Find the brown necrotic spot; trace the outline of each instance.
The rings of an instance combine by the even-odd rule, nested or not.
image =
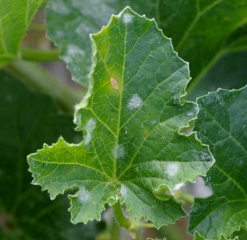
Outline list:
[[[112,88],[117,89],[119,89],[119,86],[117,80],[115,78],[111,77],[111,84]]]

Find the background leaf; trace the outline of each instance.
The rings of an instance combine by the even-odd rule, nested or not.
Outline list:
[[[117,2],[110,0],[106,0],[102,1],[98,0],[87,1],[83,0],[79,1],[63,0],[51,0],[46,12],[46,19],[48,31],[48,36],[61,50],[61,57],[66,63],[72,74],[74,80],[87,87],[89,86],[89,78],[88,76],[91,68],[92,60],[92,55],[91,44],[89,34],[97,32],[102,28],[102,26],[107,24],[111,15],[116,14],[126,6],[130,4],[137,11],[143,8],[147,10],[147,12],[152,12],[155,7],[155,4],[149,1],[140,1],[142,0],[132,1],[127,0]]]
[[[180,98],[185,94],[185,88],[189,80],[188,64],[179,58],[171,46],[171,41],[162,35],[161,31],[157,29],[156,23],[138,15],[127,8],[122,12],[112,18],[108,26],[103,28],[101,32],[92,36],[94,57],[95,63],[92,75],[92,84],[87,96],[76,108],[75,120],[78,131],[83,131],[85,139],[79,144],[68,144],[61,138],[52,146],[46,146],[41,150],[29,156],[30,169],[33,173],[34,183],[42,186],[43,190],[48,190],[52,199],[68,189],[80,189],[75,194],[70,196],[72,219],[74,223],[95,219],[99,220],[106,203],[115,204],[118,200],[126,206],[132,217],[136,219],[142,217],[153,222],[158,229],[161,225],[173,222],[184,214],[179,204],[170,199],[166,201],[160,201],[152,193],[160,187],[168,190],[173,194],[187,181],[193,181],[197,175],[205,175],[208,169],[213,163],[212,157],[206,146],[202,146],[200,142],[196,140],[194,135],[187,137],[177,133],[182,126],[187,126],[189,121],[195,118],[197,111],[197,105],[187,102],[180,102]]]
[[[67,64],[72,73],[75,80],[81,83],[85,86],[88,86],[88,80],[87,76],[91,65],[91,52],[90,43],[88,35],[98,31],[108,20],[111,14],[119,12],[122,8],[128,5],[141,14],[145,14],[150,18],[154,17],[160,27],[166,35],[172,38],[175,49],[181,57],[190,63],[190,67],[192,78],[191,84],[189,87],[189,97],[193,99],[219,87],[238,88],[246,84],[246,78],[247,76],[245,64],[247,60],[246,49],[247,44],[246,21],[247,2],[244,0],[218,0],[205,2],[196,0],[190,1],[167,0],[165,1],[152,0],[140,1],[127,1],[98,0],[86,1],[51,0],[47,13],[48,35],[56,44],[61,50],[61,57]]]
[[[206,177],[206,181],[213,191],[213,196],[206,199],[197,199],[191,213],[190,232],[193,233],[197,231],[208,239],[219,239],[221,234],[227,238],[229,238],[233,232],[242,228],[246,229],[247,210],[247,193],[246,173],[247,157],[246,153],[247,139],[247,130],[246,126],[247,116],[246,106],[247,94],[247,87],[242,89],[230,91],[224,90],[217,91],[199,99],[198,102],[200,110],[196,123],[195,130],[198,131],[198,138],[208,145],[216,160],[215,164],[209,171]]]
[[[28,166],[26,160],[27,154],[42,146],[44,141],[51,143],[61,134],[70,141],[78,142],[81,138],[80,134],[73,132],[72,117],[58,114],[56,107],[52,100],[48,97],[31,93],[18,82],[2,71],[0,71],[0,122],[1,126],[0,143],[0,181],[1,185],[0,192],[0,239],[68,239],[82,239],[93,240],[99,230],[96,225],[92,223],[86,227],[81,224],[74,226],[69,222],[69,213],[63,209],[68,208],[68,201],[63,195],[52,203],[47,195],[42,193],[39,188],[30,185],[31,179],[31,175],[28,171]]]
[[[44,2],[44,0],[29,0],[25,1],[21,0],[0,0],[0,66],[7,64],[12,61],[18,57],[19,48],[21,44],[23,38],[33,17],[39,8]]]
[[[159,24],[166,35],[172,38],[175,50],[178,51],[181,57],[190,63],[190,68],[192,79],[190,86],[188,88],[188,93],[191,99],[202,95],[213,89],[214,90],[219,87],[225,87],[225,81],[231,77],[231,82],[227,81],[230,88],[235,87],[242,87],[246,77],[245,65],[238,66],[239,73],[238,78],[232,79],[233,75],[228,71],[221,68],[214,68],[212,72],[211,69],[216,63],[229,67],[229,59],[234,56],[234,61],[246,61],[246,41],[247,37],[246,32],[246,22],[247,2],[244,0],[227,0],[199,1],[195,0],[191,1],[175,1],[170,0],[166,1],[160,1],[159,12],[160,16]],[[214,84],[210,79],[213,74]],[[216,78],[220,74],[222,78]]]

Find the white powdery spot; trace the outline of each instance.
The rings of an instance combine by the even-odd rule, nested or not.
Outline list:
[[[156,120],[152,120],[151,123],[151,125],[155,125],[159,122]]]
[[[193,116],[193,112],[187,112],[186,115],[189,116]]]
[[[114,147],[112,151],[112,154],[114,158],[119,159],[124,158],[125,154],[125,149],[123,145],[118,145]]]
[[[75,45],[69,44],[71,45],[68,45],[66,53],[67,54],[63,54],[62,57],[65,62],[69,64],[70,63],[76,58],[81,57],[85,55],[85,52],[77,46]],[[79,69],[78,67],[77,72]],[[75,71],[75,68],[74,69]]]
[[[123,197],[127,195],[127,187],[125,185],[121,185],[121,187],[120,192]]]
[[[125,149],[123,145],[118,145],[117,154],[117,159],[119,159],[124,158],[125,154]]]
[[[93,132],[96,127],[96,120],[92,118],[88,120],[86,124],[86,131],[87,133],[84,139],[84,145],[87,146],[91,140]]]
[[[179,170],[179,164],[177,163],[169,163],[167,166],[166,173],[169,177],[173,177],[173,176],[177,175],[177,174]]]
[[[216,98],[219,104],[219,105],[223,107],[225,104],[223,99],[222,96],[216,93]]]
[[[134,110],[139,108],[142,104],[142,99],[137,95],[139,94],[134,94],[136,95],[133,95],[128,104],[128,108],[131,110]]]
[[[65,33],[62,31],[59,30],[55,32],[56,37],[61,38],[65,36]]]
[[[78,55],[85,55],[85,52],[77,46],[75,45],[68,45],[67,52],[68,55],[73,55],[71,56]]]
[[[51,9],[55,12],[61,15],[68,15],[70,13],[70,9],[62,3],[63,2],[59,0],[57,1],[51,1],[49,6],[50,6]]]
[[[89,190],[88,192],[85,188],[86,187],[82,187],[78,197],[78,200],[82,203],[86,202],[89,198],[90,196]]]
[[[88,24],[85,24],[84,22],[82,23],[76,28],[75,32],[79,35],[83,36],[92,32],[92,28],[90,28]]]
[[[129,14],[130,13],[125,13],[123,16],[123,22],[124,24],[128,24],[132,23],[133,19],[133,15]]]
[[[176,191],[180,189],[184,184],[182,183],[178,183],[180,184],[176,184],[174,188],[174,191]]]

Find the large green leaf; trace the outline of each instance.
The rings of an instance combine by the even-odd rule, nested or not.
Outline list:
[[[129,4],[135,8],[133,9],[139,12],[144,7],[148,13],[153,11],[155,8],[154,2],[137,0],[133,2],[124,0],[117,3],[111,0],[97,0],[87,1],[83,0],[79,1],[63,0],[51,0],[49,5],[47,6],[46,19],[48,30],[48,35],[61,50],[61,58],[66,62],[68,67],[72,73],[73,79],[85,86],[88,87],[89,83],[89,74],[92,62],[92,57],[91,44],[89,34],[97,32],[107,23],[112,14],[117,14],[122,9]]]
[[[31,175],[28,171],[28,167],[26,159],[26,155],[43,145],[43,141],[50,143],[54,141],[61,135],[70,141],[80,141],[80,134],[74,132],[71,117],[58,115],[55,105],[52,100],[45,96],[38,95],[31,93],[21,84],[0,70],[0,123],[1,127],[0,144],[0,239],[7,240],[11,239],[16,240],[23,239],[27,240],[32,239],[40,240],[45,239],[51,240],[56,239],[62,240],[69,239],[73,239],[77,240],[82,239],[93,240],[97,231],[95,223],[90,224],[86,227],[81,224],[77,226],[73,226],[69,221],[69,214],[63,209],[68,207],[67,199],[63,196],[53,202],[51,202],[47,194],[43,194],[38,187],[30,185],[31,179]]]
[[[198,102],[200,110],[196,124],[195,129],[198,133],[199,139],[210,146],[210,149],[216,160],[215,164],[209,171],[206,178],[206,182],[213,189],[213,196],[206,199],[197,199],[191,215],[190,232],[193,233],[197,231],[208,239],[219,239],[221,234],[227,238],[229,238],[233,232],[239,230],[241,227],[246,229],[247,213],[247,182],[246,178],[247,156],[247,130],[246,126],[247,118],[246,102],[247,98],[247,88],[231,91],[223,90],[217,91],[199,99]]]
[[[43,4],[44,0],[25,0],[27,1],[19,0],[0,0],[0,66],[4,65],[10,62],[18,57],[18,53],[21,42],[28,27],[34,15],[41,5]]]
[[[154,20],[149,20],[134,13],[127,7],[123,12],[112,18],[108,26],[103,28],[98,34],[92,34],[94,58],[95,63],[93,69],[90,89],[84,100],[76,106],[75,121],[78,131],[83,131],[84,139],[80,144],[70,144],[60,138],[58,142],[52,146],[46,146],[41,150],[29,156],[28,160],[34,179],[33,183],[41,185],[43,190],[48,190],[52,199],[68,189],[77,189],[74,195],[70,195],[72,219],[74,223],[95,219],[99,220],[106,203],[114,204],[118,201],[125,205],[133,218],[143,217],[153,222],[157,227],[173,221],[184,214],[179,204],[170,199],[166,201],[161,201],[155,197],[153,192],[165,189],[173,194],[187,181],[193,181],[197,175],[205,175],[208,169],[214,163],[207,147],[202,145],[193,134],[187,137],[178,133],[181,127],[188,126],[189,121],[194,119],[198,110],[196,104],[180,101],[181,97],[185,95],[185,88],[189,80],[188,64],[179,58],[173,50],[170,39],[165,38],[158,29]]]

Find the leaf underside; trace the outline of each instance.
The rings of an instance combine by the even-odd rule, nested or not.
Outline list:
[[[209,171],[206,177],[206,181],[213,191],[213,196],[206,199],[197,199],[191,213],[190,232],[192,233],[196,231],[208,239],[219,239],[222,234],[226,238],[230,238],[232,233],[242,228],[246,229],[247,210],[247,183],[246,179],[247,155],[247,130],[246,126],[247,118],[246,102],[247,98],[247,87],[242,89],[229,91],[225,90],[219,90],[199,99],[198,102],[200,110],[196,123],[195,130],[198,131],[198,138],[210,146],[210,149],[214,156],[216,161],[214,165]]]
[[[142,217],[153,222],[156,227],[172,222],[185,214],[180,205],[172,199],[161,201],[152,193],[160,187],[166,187],[173,195],[186,181],[193,181],[197,175],[204,175],[213,163],[213,159],[207,147],[202,145],[193,134],[187,137],[178,133],[181,127],[188,126],[189,121],[195,119],[198,110],[196,104],[180,101],[181,97],[185,95],[185,88],[190,79],[189,75],[188,64],[179,58],[173,49],[170,40],[163,36],[162,32],[158,30],[154,20],[149,20],[134,13],[129,7],[116,16],[112,16],[109,24],[98,33],[91,36],[94,56],[94,62],[90,85],[88,93],[82,102],[76,106],[75,119],[77,130],[83,132],[84,140],[79,144],[70,144],[60,138],[57,143],[51,146],[47,146],[28,157],[30,168],[34,178],[33,183],[41,185],[43,190],[48,190],[52,199],[70,189],[76,189],[74,195],[70,195],[72,223],[85,222],[95,219],[100,220],[100,215],[106,203],[113,204],[119,201],[126,206],[132,218],[136,219]]]

